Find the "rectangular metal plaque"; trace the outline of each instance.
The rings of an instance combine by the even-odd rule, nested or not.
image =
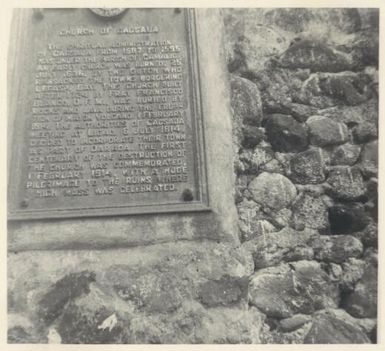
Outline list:
[[[9,219],[25,219],[204,210],[208,208],[207,184],[205,172],[204,143],[200,102],[198,64],[193,10],[155,9],[46,9],[32,12],[23,52],[27,56],[22,67],[15,67],[13,79],[19,79],[18,87],[13,118],[12,156],[9,175]]]

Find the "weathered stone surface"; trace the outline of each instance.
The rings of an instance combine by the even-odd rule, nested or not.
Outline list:
[[[265,133],[263,128],[259,128],[254,126],[247,125],[247,126],[242,128],[242,132],[243,138],[241,142],[242,147],[247,148],[253,148],[258,145],[261,141],[265,139]]]
[[[329,208],[329,213],[330,229],[332,234],[346,234],[355,232],[364,229],[369,222],[369,219],[364,210],[364,206],[357,204],[337,204]]]
[[[347,141],[349,137],[348,130],[346,125],[342,123],[338,123],[326,117],[320,116],[311,116],[306,122],[306,124],[309,128],[310,143],[317,146],[327,146],[343,144]]]
[[[351,143],[346,143],[335,148],[331,156],[331,164],[334,165],[348,165],[350,166],[356,163],[356,161],[357,161],[361,151],[361,147],[359,145],[349,144]]]
[[[372,177],[377,177],[378,173],[378,141],[376,140],[366,144],[363,148],[361,153],[360,158],[359,166],[362,172],[367,178]]]
[[[356,284],[361,278],[364,272],[365,265],[365,261],[358,259],[354,258],[350,258],[341,264],[342,269],[342,273],[340,283],[339,281],[340,286],[343,291],[349,291],[349,292],[353,291]]]
[[[298,68],[309,69],[313,72],[337,72],[349,70],[351,69],[353,65],[352,58],[345,53],[337,51],[320,41],[309,39],[303,39],[295,42],[280,56],[279,61],[280,66],[287,68],[294,69]]]
[[[369,30],[365,30],[355,34],[351,40],[345,44],[346,49],[349,51],[352,56],[354,66],[356,70],[364,68],[366,66],[373,66],[378,67],[379,43],[379,38],[378,31]]]
[[[33,343],[38,342],[38,339],[27,332],[24,328],[20,326],[15,326],[17,327],[8,327],[7,339],[8,343],[12,344],[16,344]]]
[[[261,338],[263,344],[303,344],[305,337],[309,331],[312,323],[306,323],[290,332],[284,331],[278,326],[271,329],[270,331],[262,333]]]
[[[271,232],[257,237],[243,244],[243,247],[252,254],[254,261],[255,268],[258,269],[276,265],[282,262],[287,262],[301,260],[311,260],[314,255],[313,249],[307,244],[311,239],[317,233],[309,230],[297,231],[287,227],[278,232]]]
[[[201,303],[206,306],[211,307],[224,306],[231,305],[238,302],[242,299],[246,299],[247,295],[248,283],[248,277],[244,277],[240,278],[236,277],[224,276],[217,280],[211,280],[201,284],[198,288],[198,298]]]
[[[352,233],[352,235],[359,239],[364,245],[366,247],[372,247],[377,248],[378,246],[378,227],[376,222],[372,221],[369,222],[369,223],[363,230]]]
[[[10,328],[23,328],[26,333],[13,329],[10,333],[12,340],[25,338],[27,342],[46,343],[53,335],[63,343],[193,343],[197,342],[208,343],[217,342],[221,338],[227,340],[227,334],[241,342],[258,342],[259,323],[262,327],[261,316],[255,311],[246,309],[246,284],[239,283],[254,271],[252,256],[242,248],[231,248],[228,244],[201,243],[186,243],[154,245],[140,248],[98,251],[39,251],[10,254],[9,259],[8,283],[11,296],[9,310],[10,314],[18,312],[33,325],[28,329],[25,322],[12,322]],[[205,309],[203,301],[208,305],[232,305],[219,310],[215,308]],[[222,330],[214,326],[213,322],[221,324]],[[236,327],[236,319],[240,320]]]
[[[349,235],[344,235],[328,236],[324,235],[317,238],[313,243],[313,248],[315,253],[315,257],[319,260],[327,262],[341,263],[345,261],[346,259],[354,257],[354,258],[361,257],[363,250],[363,246],[361,242],[353,236]]]
[[[275,159],[274,159],[270,161],[261,166],[261,171],[272,173],[277,173],[284,174],[285,172],[283,165],[278,161]]]
[[[237,72],[258,71],[263,68],[264,64],[269,58],[281,53],[288,47],[290,41],[287,37],[287,33],[284,33],[277,28],[260,24],[255,17],[251,17],[249,13],[244,13],[240,14],[239,9],[226,13],[225,20],[226,25],[228,61],[228,67],[230,72],[239,71]]]
[[[309,344],[347,344],[370,343],[370,340],[361,329],[359,324],[350,316],[342,310],[337,310],[330,309],[317,312],[313,320],[313,324],[309,332],[305,338],[304,343]]]
[[[272,223],[277,227],[281,229],[285,227],[291,226],[292,212],[292,210],[288,208],[283,208],[278,211],[276,211],[269,209],[265,209],[269,214]],[[301,230],[303,229],[302,227]]]
[[[297,195],[297,190],[290,180],[280,174],[263,172],[251,181],[248,187],[253,197],[254,201],[258,203],[263,207],[279,210],[290,205]]]
[[[261,122],[263,114],[262,113],[262,104],[261,99],[260,92],[258,88],[254,83],[247,79],[239,77],[235,75],[231,75],[230,81],[231,91],[231,105],[235,118],[240,120],[243,124],[255,126],[259,126]]]
[[[338,305],[337,289],[331,284],[327,275],[320,267],[319,263],[312,261],[299,261],[288,264],[284,264],[274,267],[265,268],[258,271],[251,277],[249,288],[249,303],[255,306],[268,316],[280,319],[287,318],[299,313],[308,314],[312,313],[317,310],[330,307],[334,308]]]
[[[357,126],[353,129],[353,137],[355,142],[360,144],[368,142],[376,138],[377,138],[378,134],[377,127],[374,123],[367,122],[363,122]]]
[[[361,29],[363,30],[374,29],[378,29],[379,27],[379,10],[376,8],[360,8],[356,10],[358,10],[360,17],[361,25]]]
[[[315,73],[303,84],[298,102],[323,109],[334,106],[339,104],[352,106],[362,104],[375,95],[371,87],[371,80],[369,76],[363,73],[343,72],[338,73]]]
[[[290,178],[293,182],[303,184],[315,184],[323,182],[325,179],[325,172],[324,174],[325,163],[322,149],[317,148],[315,149],[311,149],[297,154],[293,156],[290,160]]]
[[[244,171],[250,173],[255,174],[260,172],[262,167],[267,163],[273,160],[274,156],[274,152],[272,150],[269,144],[266,143],[262,144],[254,148],[254,150],[249,149],[245,149],[240,153],[239,157],[240,161],[244,164]]]
[[[373,254],[368,257],[366,257],[364,270],[361,279],[356,284],[353,292],[350,293],[343,302],[343,307],[353,316],[359,318],[377,318],[377,277],[378,273],[377,264],[378,266],[377,258],[377,254]]]
[[[357,167],[340,166],[336,166],[331,169],[327,181],[331,185],[330,191],[331,195],[336,198],[344,200],[355,200],[359,199],[364,196],[366,191],[362,175],[360,171]]]
[[[290,114],[291,110],[296,109],[293,103],[300,103],[298,100],[303,84],[309,76],[309,70],[289,70],[277,67],[278,66],[272,61],[266,65],[266,68],[256,73],[253,80],[258,86],[261,92],[263,107],[263,111],[266,113],[279,113]],[[302,112],[300,114],[306,119]],[[302,106],[307,104],[301,104]]]
[[[292,221],[294,226],[298,227],[302,226],[306,228],[316,229],[322,232],[326,231],[329,227],[328,215],[328,211],[327,207],[321,198],[312,196],[305,193],[298,199],[293,203],[293,214]]]
[[[302,326],[302,325],[311,321],[312,317],[308,315],[302,314],[298,314],[289,318],[283,319],[279,322],[279,324],[281,329],[286,332],[290,332],[297,329]]]
[[[120,310],[110,314],[114,309],[112,305],[101,305],[96,296],[93,301],[81,301],[84,303],[75,307],[71,306],[58,324],[58,332],[62,339],[62,343],[98,343],[107,344],[111,343],[134,344],[154,344],[199,343],[259,343],[259,336],[263,321],[263,315],[254,308],[247,309],[243,308],[230,308],[222,307],[206,309],[196,302],[192,301],[185,301],[181,308],[167,316],[159,314],[148,315],[144,314],[136,315],[118,305]],[[113,322],[105,323],[109,319]]]
[[[297,33],[308,31],[311,33],[315,32],[319,36],[326,40],[331,40],[330,36],[334,33],[351,33],[360,29],[361,25],[360,16],[357,9],[353,8],[334,9],[310,8],[276,8],[272,9],[259,9],[263,14],[265,22],[270,24],[274,24],[280,28]]]
[[[265,232],[275,231],[275,228],[270,223],[266,221],[266,217],[261,210],[261,206],[252,200],[244,199],[237,206],[238,210],[239,220],[239,225],[241,240],[243,242],[251,239]]]
[[[356,106],[341,106],[341,105],[319,110],[318,114],[332,119],[337,122],[346,124],[352,126],[365,122],[373,123],[377,125],[378,123],[378,102],[376,99],[372,99],[364,103]]]
[[[144,270],[140,272],[137,270],[128,270],[128,267],[111,267],[107,272],[113,289],[120,298],[138,309],[156,313],[169,312],[175,310],[181,305],[183,290],[181,289],[180,278],[173,272],[166,274],[160,274],[158,266],[150,272]]]
[[[340,265],[335,263],[330,262],[328,263],[323,263],[323,268],[328,274],[331,281],[336,282],[340,282],[340,281],[342,278],[343,271]]]
[[[249,80],[233,75],[231,75],[230,84],[231,90],[230,99],[233,118],[232,122],[233,130],[233,139],[237,148],[241,145],[246,146],[251,143],[253,144],[257,143],[258,135],[256,127],[259,126],[262,118],[262,103],[258,87]],[[248,131],[247,134],[246,136],[244,131]],[[251,129],[246,127],[251,127]]]
[[[372,217],[375,221],[378,221],[378,179],[374,177],[372,177],[366,182],[366,186],[367,190],[366,195],[368,198],[368,202],[364,204],[367,211]]]
[[[301,124],[297,122],[294,118],[288,115],[275,114],[268,117],[266,124],[266,131],[269,141],[272,146],[274,151],[283,152],[297,152],[302,151],[306,149],[308,145],[308,140],[307,131],[305,127]]]
[[[316,114],[318,110],[315,107],[298,103],[291,103],[286,106],[287,110],[287,113],[293,116],[297,121],[302,122],[306,122],[307,119],[311,116]]]

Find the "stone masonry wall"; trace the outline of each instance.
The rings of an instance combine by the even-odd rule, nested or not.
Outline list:
[[[236,200],[239,216],[239,233],[242,246],[252,254],[255,272],[250,278],[248,290],[249,305],[257,308],[265,315],[262,343],[361,343],[376,342],[377,294],[377,247],[378,69],[378,11],[361,9],[229,9],[225,11],[225,23],[228,42],[228,67],[231,77],[231,100],[234,118],[234,138],[236,183]]]

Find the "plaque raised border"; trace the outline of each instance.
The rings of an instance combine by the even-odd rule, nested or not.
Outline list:
[[[22,81],[15,82],[18,87],[12,86],[10,100],[10,116],[16,116],[11,130],[12,140],[8,144],[8,149],[12,150],[8,168],[9,183],[8,192],[8,220],[47,219],[122,215],[139,214],[162,213],[201,211],[210,211],[209,201],[205,151],[205,140],[203,124],[203,115],[201,103],[200,82],[195,13],[195,9],[182,9],[186,28],[186,36],[187,64],[189,68],[190,96],[191,121],[193,128],[193,148],[196,168],[194,170],[199,199],[191,201],[175,201],[175,203],[156,203],[131,205],[128,203],[123,205],[101,206],[97,204],[93,207],[78,206],[71,208],[60,209],[56,208],[30,209],[20,206],[22,199],[12,195],[17,194],[18,186],[22,172],[22,166],[20,161],[22,153],[22,142],[23,132],[16,128],[17,124],[24,125],[21,115],[22,108],[13,94],[21,92]],[[23,61],[19,59],[13,68],[13,75],[17,74],[18,65],[22,65]],[[20,39],[16,46],[25,41],[25,37]]]

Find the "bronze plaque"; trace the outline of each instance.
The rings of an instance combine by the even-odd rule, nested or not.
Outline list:
[[[200,103],[199,78],[195,30],[194,11],[189,9],[115,9],[46,9],[32,13],[25,38],[23,67],[15,67],[13,79],[19,79],[13,119],[12,158],[10,163],[9,196],[9,219],[52,218],[142,213],[192,211],[208,209],[207,185],[205,172],[204,141]]]

